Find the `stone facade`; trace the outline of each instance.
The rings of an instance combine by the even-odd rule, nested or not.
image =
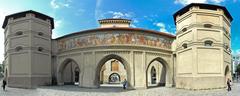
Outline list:
[[[161,32],[150,30],[129,27],[131,21],[126,19],[107,19],[99,20],[100,28],[86,30],[60,37],[55,39],[51,39],[51,34],[54,27],[53,18],[48,16],[31,10],[6,16],[3,26],[5,30],[5,59],[4,63],[6,66],[5,77],[10,87],[34,88],[40,85],[47,85],[56,84],[60,85],[69,84],[76,84],[81,87],[98,88],[103,83],[120,83],[126,79],[130,89],[140,89],[155,86],[164,86],[169,87],[176,86],[177,88],[194,89],[202,89],[221,88],[225,87],[226,78],[231,78],[231,74],[230,35],[230,27],[232,18],[225,7],[205,4],[197,4],[193,3],[185,7],[174,14],[174,18],[177,29],[176,36]]]

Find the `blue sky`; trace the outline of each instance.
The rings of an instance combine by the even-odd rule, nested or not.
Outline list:
[[[171,34],[175,34],[175,28],[174,21],[172,16],[175,12],[183,7],[188,4],[193,2],[215,4],[225,6],[233,17],[232,28],[232,44],[233,54],[240,53],[240,43],[239,45],[240,37],[239,39],[240,34],[239,30],[240,20],[240,14],[238,10],[240,9],[240,0],[0,0],[0,21],[2,25],[5,16],[13,13],[28,10],[34,10],[45,14],[50,16],[54,18],[55,22],[55,28],[53,31],[53,38],[54,38],[82,30],[84,30],[99,27],[97,20],[107,18],[125,18],[133,20],[131,27],[136,27],[148,29],[155,30],[163,32],[167,32]],[[4,40],[3,33],[3,28],[0,31],[0,45],[1,43],[0,52],[0,63],[3,59],[3,53],[4,49],[3,40]]]

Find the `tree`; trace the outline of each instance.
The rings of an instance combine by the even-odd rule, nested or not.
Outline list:
[[[238,64],[235,71],[237,74],[240,74],[240,64]]]
[[[0,64],[0,73],[3,72],[3,64]]]

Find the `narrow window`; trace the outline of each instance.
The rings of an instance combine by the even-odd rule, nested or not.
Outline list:
[[[17,36],[22,35],[24,33],[21,31],[19,31],[14,34]]]
[[[213,25],[209,24],[204,24],[203,26],[206,28],[212,28]]]
[[[204,45],[207,46],[212,46],[212,44],[213,42],[209,40],[208,40],[204,42]]]

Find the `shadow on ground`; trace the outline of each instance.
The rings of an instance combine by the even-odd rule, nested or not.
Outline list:
[[[73,85],[65,85],[63,86],[42,86],[38,87],[41,89],[56,90],[63,91],[67,91],[82,92],[99,92],[103,93],[107,92],[112,93],[120,92],[124,92],[133,91],[129,89],[125,90],[121,87],[113,87],[103,86],[99,88],[86,88]]]

